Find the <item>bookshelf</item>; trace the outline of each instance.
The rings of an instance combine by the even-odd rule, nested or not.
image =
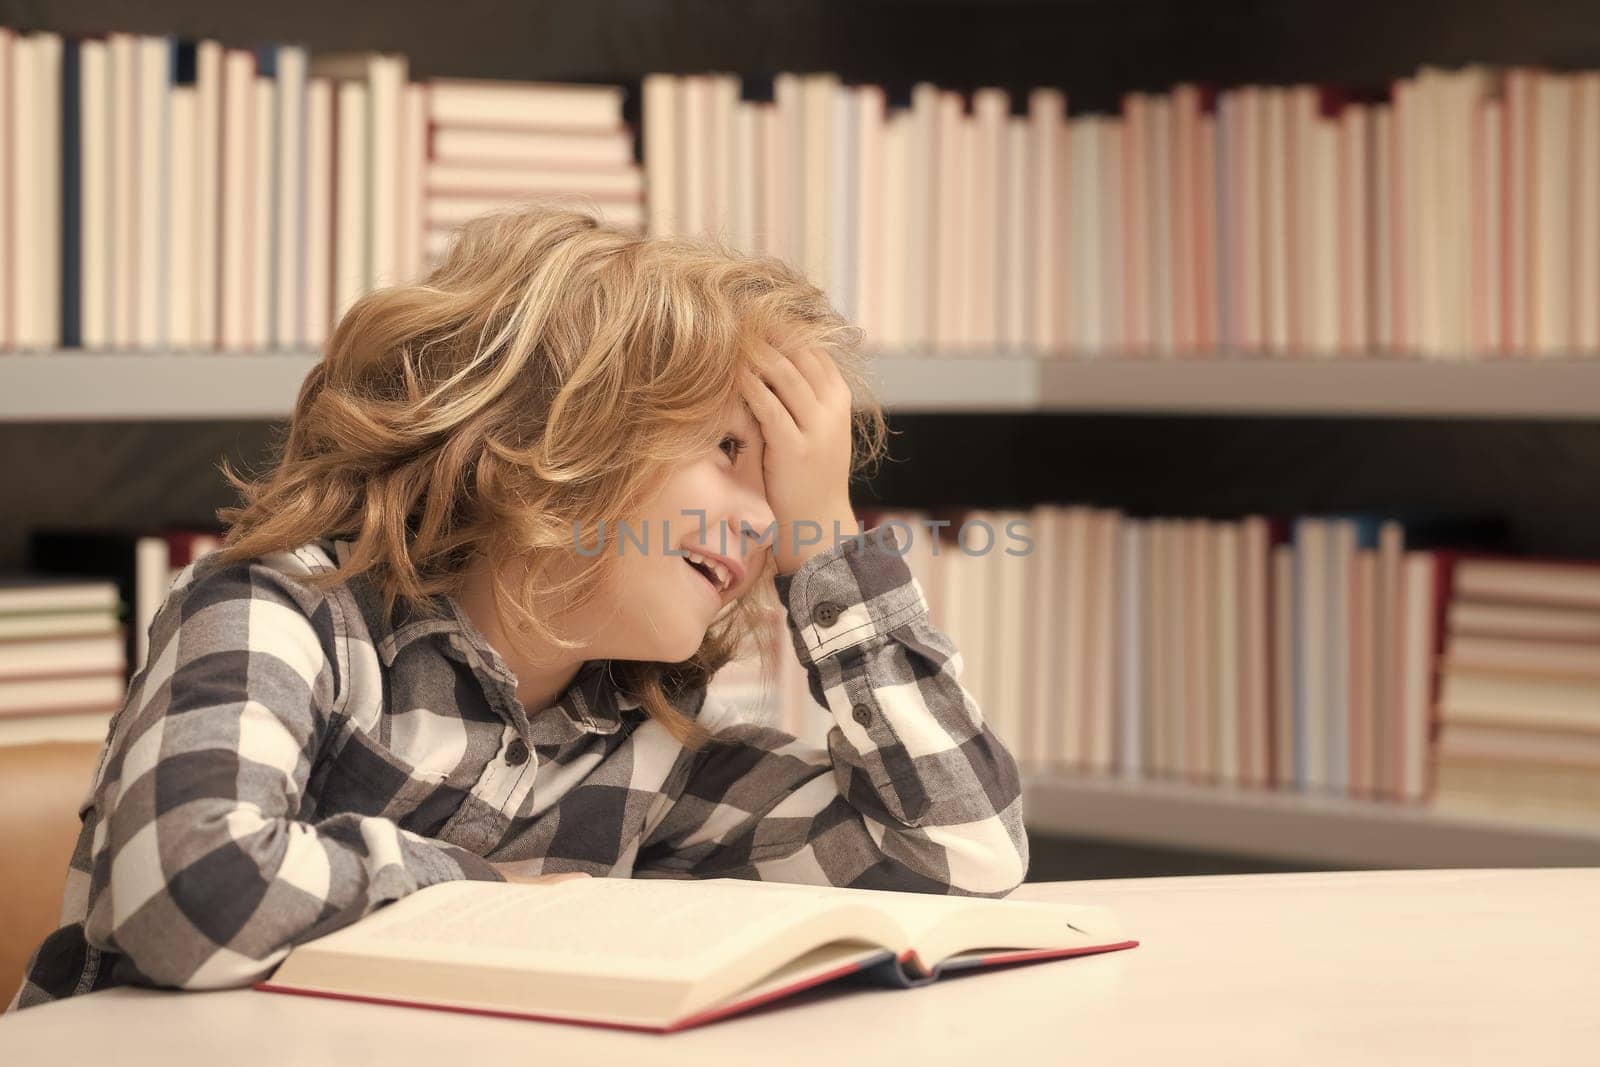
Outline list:
[[[881,396],[902,431],[892,464],[859,502],[972,508],[1074,498],[1144,512],[1239,514],[1254,511],[1498,508],[1512,518],[1522,551],[1600,555],[1600,521],[1576,491],[1600,474],[1600,360],[1236,359],[1052,359],[968,352],[884,355],[873,364]],[[1162,91],[1181,80],[1382,83],[1428,61],[1600,67],[1600,28],[1572,0],[1432,2],[1405,7],[1360,0],[1337,7],[1294,0],[1267,13],[1245,1],[1116,3],[836,5],[789,19],[748,1],[709,12],[670,10],[635,0],[599,6],[561,1],[531,11],[492,11],[478,0],[451,6],[402,2],[380,26],[358,11],[295,3],[264,12],[166,0],[129,11],[101,1],[34,5],[23,28],[78,34],[114,29],[249,42],[299,39],[313,49],[379,48],[409,55],[413,77],[468,76],[628,84],[628,120],[638,123],[639,76],[656,71],[820,70],[887,86],[897,106],[916,79],[956,88],[1066,84],[1073,113],[1115,111],[1127,90]],[[203,522],[224,502],[214,464],[220,453],[255,467],[317,356],[310,352],[63,352],[0,355],[0,527],[0,566],[18,563],[22,529],[45,522]],[[1469,822],[1396,807],[1174,785],[1043,777],[1029,780],[1029,818],[1036,831],[1323,862],[1380,865],[1595,862],[1594,840],[1546,828]]]
[[[891,412],[1159,413],[1201,415],[1327,416],[1544,420],[1600,420],[1600,360],[1577,359],[1477,362],[1359,359],[1345,360],[1046,358],[968,354],[880,355],[871,364],[878,395]],[[0,420],[287,419],[304,376],[320,357],[309,351],[214,353],[112,353],[70,351],[0,356]]]
[[[1371,868],[1565,866],[1600,865],[1600,829],[1561,828],[1507,819],[1471,818],[1408,805],[1144,779],[1137,780],[1038,773],[1024,776],[1024,812],[1031,832],[1289,861]]]

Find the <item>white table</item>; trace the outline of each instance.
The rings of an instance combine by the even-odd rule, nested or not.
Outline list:
[[[235,990],[196,994],[125,988],[79,997],[0,1018],[0,1062],[10,1067],[54,1063],[287,1065],[436,1064],[465,1067],[478,1063],[708,1065],[981,1064],[1265,1064],[1306,1067],[1317,1064],[1594,1065],[1600,1062],[1600,869],[1336,872],[1025,884],[1015,897],[1113,905],[1140,947],[1099,956],[1053,961],[949,979],[920,989],[805,993],[802,1001],[664,1036]]]

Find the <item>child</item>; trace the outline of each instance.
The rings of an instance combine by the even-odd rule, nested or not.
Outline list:
[[[151,653],[114,721],[84,810],[58,928],[35,952],[12,1009],[128,982],[205,990],[263,979],[290,949],[418,889],[448,879],[530,880],[566,872],[611,877],[746,878],[934,893],[1002,896],[1022,881],[1028,861],[1016,765],[959,681],[961,659],[928,612],[904,560],[905,533],[890,526],[860,536],[846,490],[856,464],[881,455],[884,416],[870,401],[851,412],[859,333],[831,309],[822,293],[782,263],[680,238],[647,240],[606,228],[579,211],[535,205],[473,221],[424,281],[369,293],[348,311],[301,389],[279,463],[256,483],[222,471],[242,495],[223,548],[180,573],[151,628]],[[820,713],[832,716],[826,753],[738,716],[705,688],[766,613],[782,611]]]

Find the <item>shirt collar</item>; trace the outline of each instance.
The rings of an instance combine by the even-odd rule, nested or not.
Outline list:
[[[452,597],[441,593],[432,597],[432,614],[413,608],[405,599],[397,600],[391,613],[384,617],[381,590],[363,574],[351,579],[349,587],[363,615],[376,650],[385,668],[392,667],[400,652],[417,641],[429,637],[441,651],[462,659],[462,645],[475,650],[477,657],[509,692],[515,692],[514,675]],[[643,705],[635,695],[622,689],[613,677],[608,660],[585,661],[555,704],[580,732],[611,734],[621,727],[623,711],[639,711]],[[326,540],[323,545],[340,564],[348,559],[353,544],[342,540]]]

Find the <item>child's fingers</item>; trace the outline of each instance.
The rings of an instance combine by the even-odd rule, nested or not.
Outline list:
[[[848,393],[848,389],[833,360],[817,347],[800,346],[792,351],[791,360],[806,378],[818,400],[827,403],[840,402]]]
[[[758,357],[758,364],[761,374],[781,400],[800,429],[805,430],[812,421],[811,413],[819,401],[812,387],[800,370],[787,356],[767,346]]]
[[[741,392],[760,425],[769,449],[774,443],[791,440],[799,434],[799,429],[788,410],[766,382],[747,369],[741,369],[740,374]]]

